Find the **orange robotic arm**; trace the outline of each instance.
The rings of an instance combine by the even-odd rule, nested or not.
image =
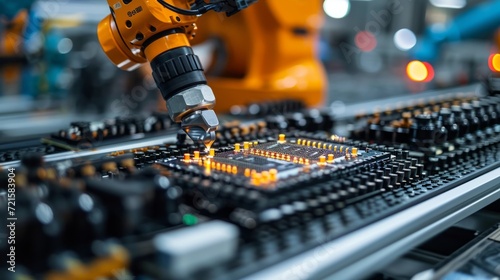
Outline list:
[[[258,101],[292,99],[300,100],[309,106],[322,105],[326,88],[326,74],[315,52],[323,19],[322,0],[267,0],[257,2],[247,9],[229,18],[222,18],[214,14],[208,14],[198,20],[198,24],[202,26],[193,42],[197,43],[215,37],[222,45],[217,48],[219,54],[214,61],[208,71],[208,82],[217,95],[217,105],[215,109],[219,112],[228,111],[235,104],[246,104]]]
[[[197,16],[211,10],[219,12],[224,12],[229,16],[248,6],[253,1],[239,0],[217,0],[207,3],[201,0],[107,0],[111,13],[99,23],[97,30],[100,44],[112,62],[120,68],[126,70],[133,70],[145,62],[150,62],[154,79],[163,96],[166,101],[169,114],[174,121],[181,123],[181,127],[192,140],[205,144],[208,149],[215,140],[215,131],[219,124],[217,116],[212,109],[215,104],[215,97],[211,88],[207,86],[201,63],[190,47],[189,40],[195,36]]]

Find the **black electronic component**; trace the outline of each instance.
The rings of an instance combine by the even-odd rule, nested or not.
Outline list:
[[[159,135],[168,131],[177,131],[179,126],[173,124],[168,114],[160,113],[155,113],[146,118],[139,117],[127,118],[123,118],[119,117],[98,122],[75,122],[71,123],[69,128],[53,134],[49,137],[41,139],[43,143],[52,149],[58,149],[59,152],[66,150],[81,150],[95,148],[120,143],[131,140],[146,139]]]
[[[459,129],[458,124],[455,123],[454,117],[451,111],[447,108],[444,108],[440,110],[439,115],[439,119],[440,125],[444,126],[446,128],[447,134],[447,141],[451,141],[452,142],[456,140],[458,138],[459,134]]]

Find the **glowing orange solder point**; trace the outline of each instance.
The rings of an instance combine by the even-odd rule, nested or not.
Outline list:
[[[315,140],[312,144],[313,147],[316,148],[317,143]]]
[[[277,181],[277,176],[278,172],[277,169],[271,169],[270,171],[269,169],[270,180],[274,182],[275,181]]]
[[[335,144],[334,148],[334,152],[338,151],[337,150],[337,146]]]
[[[327,144],[325,142],[323,145],[323,149],[327,149]]]
[[[184,161],[189,162],[190,162],[190,154],[189,153],[185,153],[184,156]]]
[[[334,145],[330,144],[328,147],[329,150],[332,150],[332,146]]]
[[[333,163],[334,161],[334,155],[332,154],[328,154],[327,162],[329,163]]]
[[[297,141],[297,144],[300,145],[301,145],[302,139],[299,138]]]
[[[352,149],[352,154],[355,158],[357,156],[358,152],[358,148],[354,147]]]
[[[209,157],[214,157],[215,155],[215,149],[210,149],[209,152]]]
[[[233,166],[231,170],[232,173],[236,175],[238,171],[237,166]]]
[[[249,150],[250,146],[250,143],[248,142],[244,142],[244,148],[242,148],[246,151]]]
[[[260,186],[261,184],[261,174],[259,173],[254,173],[252,174],[251,183],[256,186]]]
[[[302,158],[300,158],[298,163],[300,164],[304,164],[304,159]]]
[[[345,147],[341,146],[340,145],[340,150],[338,150],[342,153],[343,152],[343,148]]]
[[[289,155],[287,155],[286,158],[287,161],[291,161],[291,156]]]
[[[192,159],[197,160],[199,160],[200,156],[200,152],[198,151],[194,151],[194,158]]]
[[[326,157],[323,155],[319,157],[319,160],[318,165],[325,165],[326,163]]]
[[[253,144],[253,146],[256,146],[260,143],[258,141],[254,141]]]
[[[285,134],[279,134],[279,137],[277,142],[281,144],[286,143],[286,138]]]
[[[311,146],[311,141],[309,139],[306,144],[307,146]]]
[[[249,177],[251,174],[251,172],[249,168],[246,168],[244,171],[244,175],[245,177]]]
[[[241,147],[240,143],[236,143],[235,146],[235,150],[233,151],[237,152],[240,152],[241,151]]]
[[[304,161],[305,165],[309,165],[310,164],[310,160],[309,159],[305,159],[305,163]]]
[[[267,171],[263,171],[261,174],[261,182],[265,184],[268,184],[270,180],[270,173]]]
[[[216,163],[216,170],[220,170],[221,168],[221,164],[220,163]]]
[[[226,169],[226,164],[222,164],[221,167],[221,171],[224,171],[225,173]]]

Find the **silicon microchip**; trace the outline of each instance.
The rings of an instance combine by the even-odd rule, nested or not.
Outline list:
[[[270,156],[283,155],[287,156],[306,159],[314,161],[318,160],[318,158],[322,156],[327,157],[328,155],[332,155],[336,158],[344,157],[346,154],[350,155],[352,151],[351,147],[335,144],[329,144],[321,142],[312,142],[309,140],[302,140],[306,145],[301,145],[294,143],[266,143],[255,146],[252,152],[255,154],[262,155],[266,157]]]
[[[214,162],[224,164],[230,165],[238,167],[239,170],[243,170],[247,168],[251,170],[255,170],[259,172],[275,169],[280,172],[293,169],[299,167],[298,165],[293,163],[275,159],[268,158],[247,153],[224,152],[216,155],[213,159]]]
[[[175,159],[171,163],[165,162],[165,166],[176,162],[183,166],[201,171],[207,176],[213,176],[217,178],[222,173],[234,177],[225,177],[240,185],[272,189],[282,183],[308,172],[324,168],[334,171],[342,166],[362,163],[365,158],[369,159],[381,153],[360,151],[355,147],[348,146],[341,143],[331,143],[322,141],[306,139],[293,139],[287,142],[284,136],[280,134],[279,141],[266,143],[250,142],[239,143],[234,144],[234,150],[216,152],[213,148],[207,156],[201,157],[199,153],[194,153],[192,159],[190,154],[185,154],[183,160]]]

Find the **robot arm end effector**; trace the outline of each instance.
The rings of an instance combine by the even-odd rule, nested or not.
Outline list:
[[[215,97],[211,89],[207,84],[201,63],[190,46],[189,40],[194,37],[197,29],[196,22],[197,16],[212,10],[225,13],[230,16],[247,7],[257,0],[212,0],[208,3],[203,0],[159,0],[155,1],[139,0],[107,0],[111,13],[99,23],[97,32],[100,44],[111,61],[119,68],[130,71],[148,61],[151,65],[153,77],[165,100],[170,117],[176,122],[181,123],[181,127],[193,141],[204,144],[209,149],[215,140],[215,131],[219,124],[217,116],[212,109],[215,105]]]

